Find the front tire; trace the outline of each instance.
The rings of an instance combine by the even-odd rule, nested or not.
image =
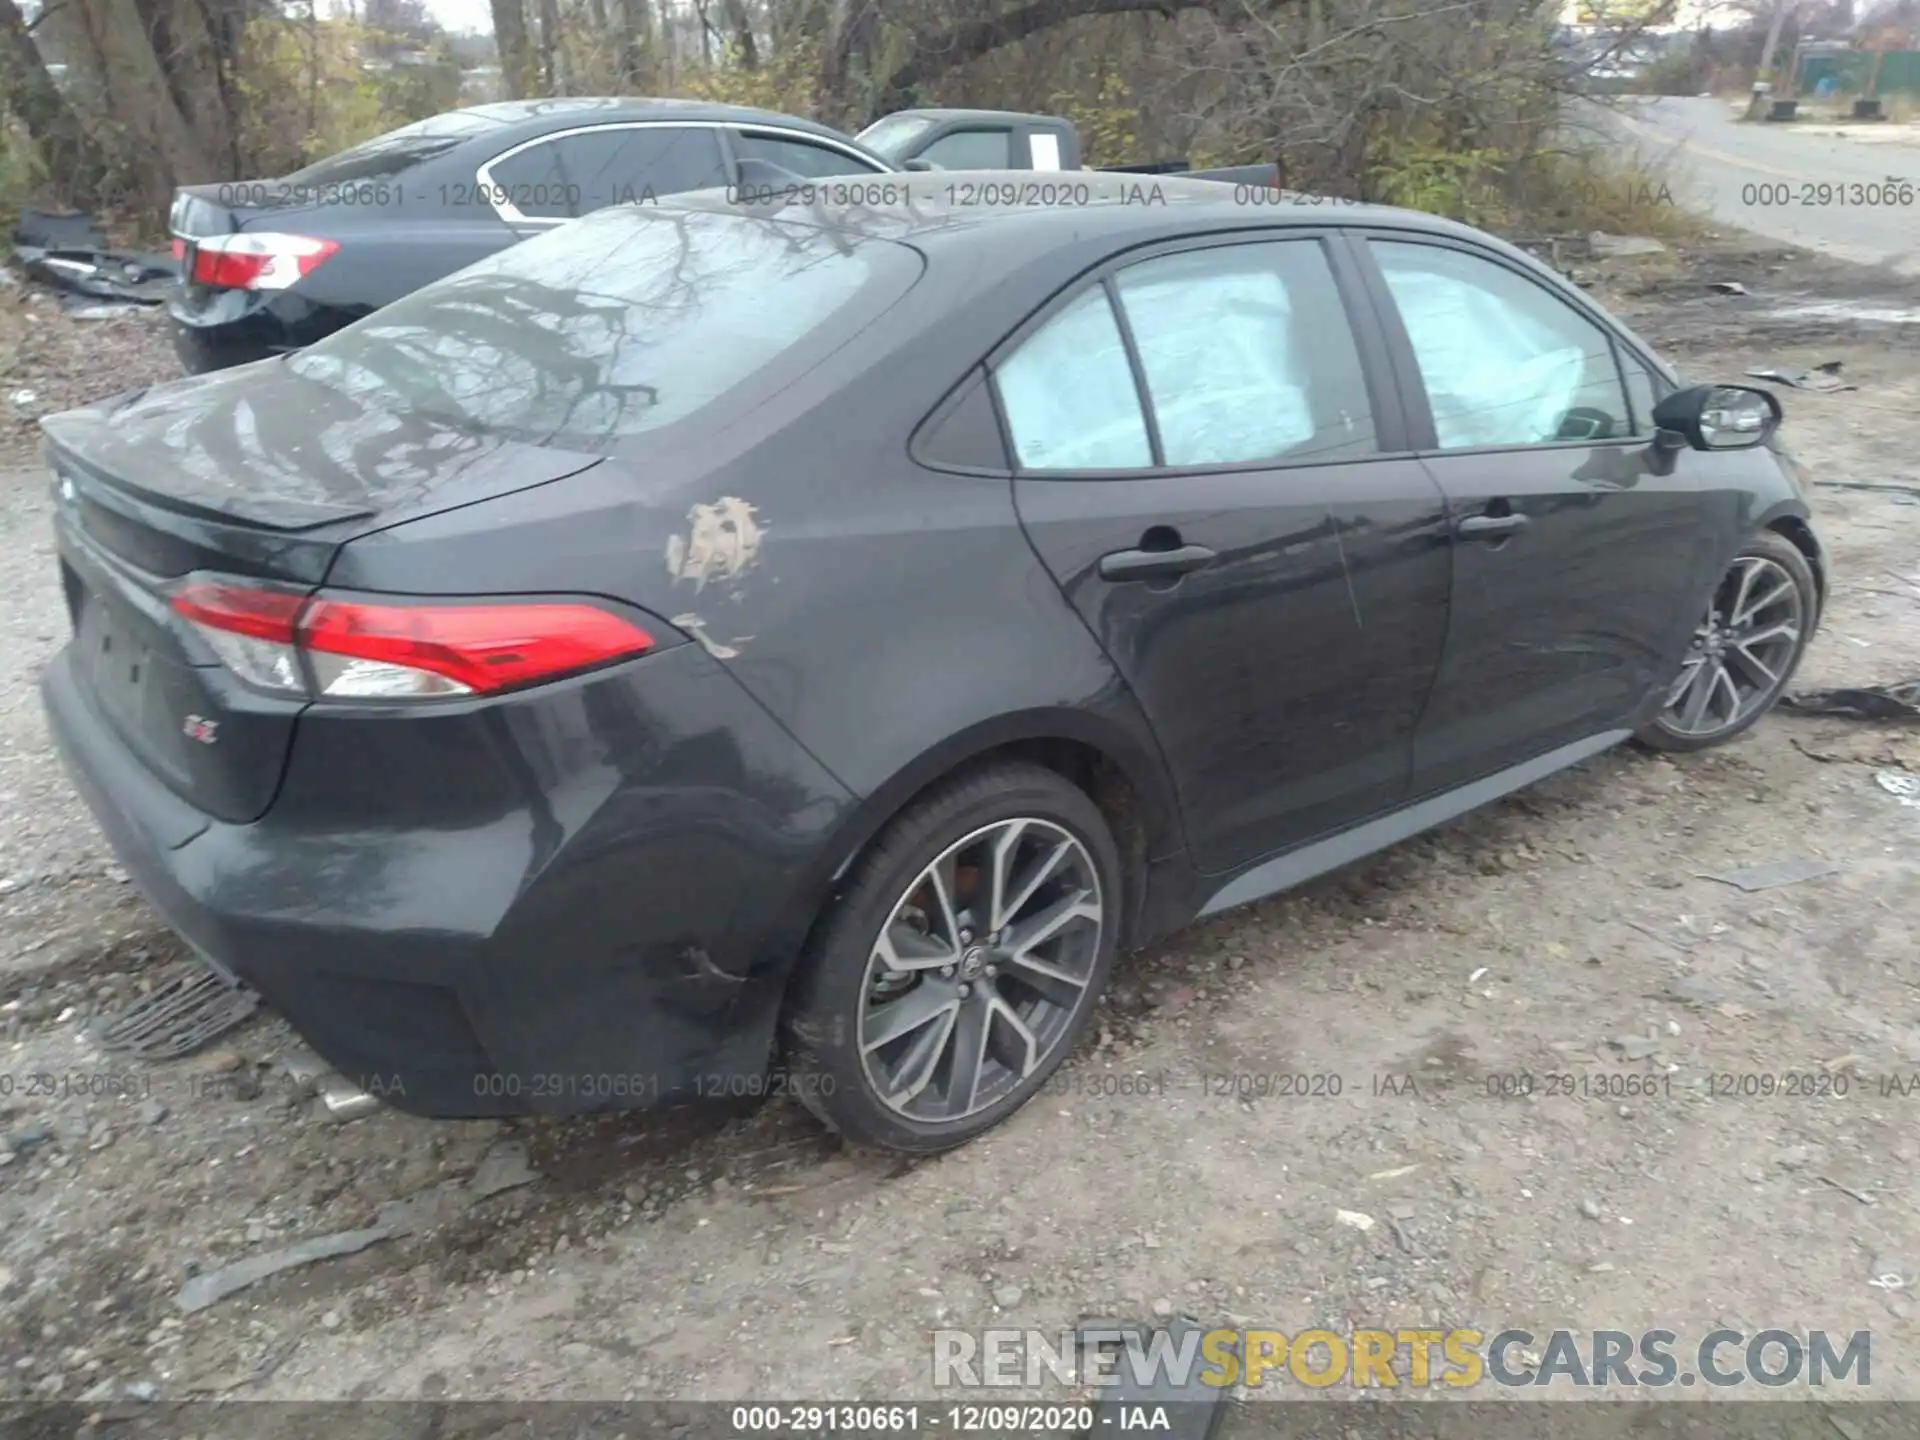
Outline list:
[[[1038,1091],[1084,1033],[1110,969],[1120,926],[1123,880],[1117,849],[1101,813],[1083,792],[1052,770],[1024,762],[1003,762],[955,779],[920,798],[892,822],[851,871],[847,887],[816,937],[788,1000],[782,1027],[792,1088],[817,1116],[856,1145],[912,1154],[935,1154],[963,1143],[1005,1119]]]
[[[1812,569],[1803,553],[1785,537],[1767,530],[1754,537],[1736,557],[1710,597],[1679,674],[1671,684],[1661,711],[1635,734],[1638,741],[1652,748],[1669,752],[1691,752],[1721,744],[1746,731],[1776,704],[1802,657],[1818,615],[1819,595]]]

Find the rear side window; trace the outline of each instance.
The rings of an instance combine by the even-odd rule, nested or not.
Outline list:
[[[892,242],[727,213],[642,205],[613,207],[519,245],[422,289],[307,348],[287,362],[292,371],[383,410],[414,413],[477,433],[592,450],[721,408],[721,424],[811,368],[866,327],[913,284],[922,266],[916,253]]]
[[[515,153],[489,167],[494,197],[531,219],[568,219],[610,206],[726,184],[727,176],[717,131],[707,128],[661,126],[632,128],[609,127],[568,135]]]
[[[804,179],[822,178],[842,175],[875,173],[875,167],[838,151],[808,142],[741,131],[734,138],[734,145],[741,159],[759,159]]]
[[[1219,247],[1161,257],[1127,267],[1117,275],[1118,292],[1138,351],[1167,467],[1257,462],[1331,460],[1375,453],[1374,427],[1363,370],[1325,254],[1316,240],[1297,240]]]
[[[945,135],[921,151],[919,156],[944,170],[1011,169],[1011,132],[1004,130],[964,130]]]
[[[1144,418],[1125,347],[1104,287],[1095,285],[1054,315],[996,368],[995,381],[1019,466],[1034,470],[1137,468],[1151,465],[1152,457]]]

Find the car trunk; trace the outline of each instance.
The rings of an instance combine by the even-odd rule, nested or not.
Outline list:
[[[309,593],[321,586],[342,544],[384,526],[562,478],[598,463],[598,457],[457,431],[429,420],[380,412],[309,380],[250,366],[134,394],[49,418],[43,425],[55,484],[62,583],[74,633],[72,660],[78,681],[101,716],[133,753],[181,797],[216,818],[240,823],[258,818],[273,800],[305,699],[253,690],[225,668],[167,597],[194,573],[246,578]]]

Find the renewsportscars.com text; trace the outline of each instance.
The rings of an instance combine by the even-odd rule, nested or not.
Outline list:
[[[1086,1326],[1063,1334],[1010,1328],[933,1332],[933,1382],[937,1389],[1035,1388],[1049,1380],[1070,1385],[1259,1387],[1466,1388],[1491,1384],[1508,1387],[1707,1387],[1871,1385],[1871,1332],[1716,1329],[1691,1342],[1668,1330],[1622,1331],[1431,1329],[1276,1330],[1190,1328],[1181,1333]]]

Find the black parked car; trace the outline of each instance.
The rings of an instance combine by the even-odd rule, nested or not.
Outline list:
[[[170,306],[177,349],[190,372],[225,367],[303,346],[428,283],[529,237],[604,206],[739,183],[742,165],[769,167],[802,180],[889,172],[889,164],[836,132],[803,119],[741,107],[676,100],[570,98],[490,104],[454,111],[393,131],[279,179],[192,186],[177,192],[169,224],[184,280]]]
[[[257,986],[340,1070],[410,1110],[441,1115],[640,1106],[671,1095],[787,1091],[859,1143],[931,1152],[981,1132],[1032,1097],[1080,1036],[1117,952],[1361,857],[1628,739],[1683,752],[1738,736],[1774,703],[1818,621],[1826,570],[1770,395],[1734,386],[1684,388],[1638,339],[1528,256],[1465,227],[1397,210],[1252,204],[1211,183],[1088,175],[1078,204],[970,207],[947,175],[915,175],[902,204],[743,211],[710,194],[604,211],[447,278],[286,360],[182,381],[47,420],[61,573],[76,632],[43,687],[65,760],[129,870],[194,948]]]

